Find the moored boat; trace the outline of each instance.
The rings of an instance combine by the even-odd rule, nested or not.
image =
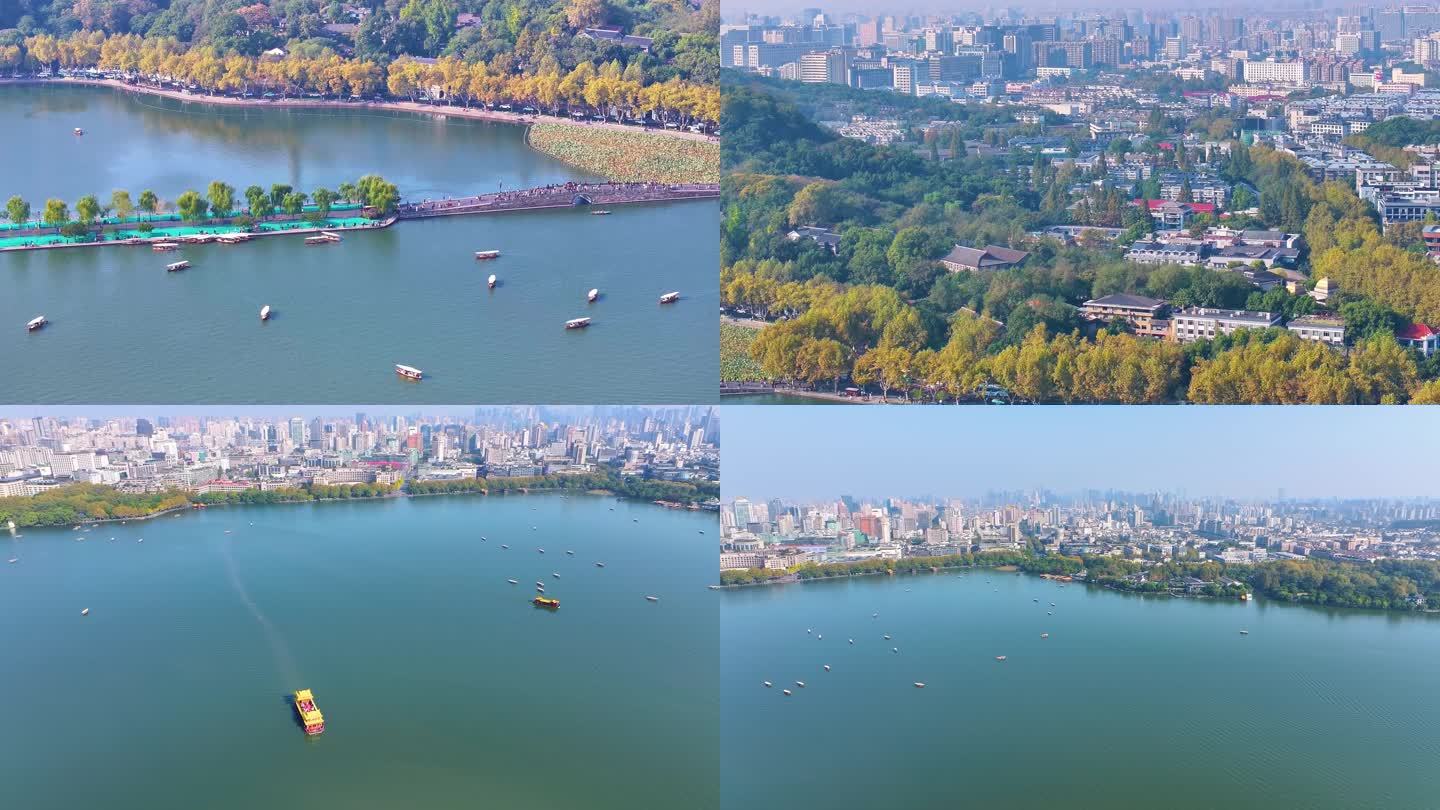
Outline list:
[[[180,246],[178,242],[164,241],[158,241],[151,244],[152,252],[168,252],[178,250]]]
[[[395,364],[395,370],[398,375],[407,379],[418,381],[423,379],[423,371],[417,368],[401,364]]]
[[[178,272],[191,268],[191,263],[185,260],[181,260],[173,263],[167,264],[165,269],[169,272]]]
[[[501,254],[499,250],[478,250],[480,251],[475,251],[474,256],[476,260],[487,260],[499,258]]]
[[[676,301],[680,298],[680,294],[677,290],[663,294],[659,299],[659,303],[663,304],[672,303]]]
[[[48,320],[44,315],[40,315],[27,322],[26,327],[27,331],[36,331],[42,328],[48,324]]]
[[[304,244],[308,246],[313,246],[337,243],[341,241],[341,237],[336,234],[325,232],[321,232],[320,234],[309,236],[304,239]]]
[[[565,329],[581,329],[589,326],[592,319],[588,317],[582,317],[569,320],[565,323]]]
[[[271,315],[271,308],[268,304],[261,308],[259,315],[260,320],[267,322]]]
[[[324,717],[315,704],[312,692],[308,689],[301,689],[294,694],[294,705],[303,725],[306,734],[312,736],[320,734],[325,730]]]

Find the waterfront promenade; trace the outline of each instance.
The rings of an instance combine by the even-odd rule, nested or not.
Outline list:
[[[396,215],[401,219],[566,207],[581,205],[608,206],[692,199],[719,198],[719,184],[605,183],[565,183],[443,200],[426,200],[399,205]]]

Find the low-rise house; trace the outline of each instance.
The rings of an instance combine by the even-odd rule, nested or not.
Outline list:
[[[1343,319],[1334,316],[1318,315],[1307,315],[1291,321],[1286,328],[1301,339],[1318,341],[1333,346],[1343,346],[1345,337],[1345,325]]]
[[[628,47],[633,47],[648,51],[653,43],[653,38],[629,35],[623,34],[621,29],[616,25],[584,28],[577,36],[585,37],[599,41],[613,43]]]
[[[1260,329],[1279,326],[1280,316],[1276,313],[1190,307],[1175,313],[1172,317],[1171,333],[1176,341],[1184,343],[1230,334],[1236,330],[1245,328]]]
[[[1088,320],[1110,322],[1120,318],[1132,326],[1137,335],[1164,337],[1168,335],[1169,321],[1163,318],[1169,304],[1163,300],[1128,294],[1115,294],[1087,301],[1081,306],[1081,315]]]
[[[1028,252],[992,245],[988,245],[982,249],[968,247],[957,244],[941,261],[944,266],[952,272],[987,270],[1003,270],[1020,265],[1029,256]]]
[[[1230,245],[1217,251],[1208,258],[1207,265],[1213,268],[1224,269],[1234,263],[1249,265],[1259,261],[1267,268],[1278,266],[1293,266],[1298,261],[1299,251],[1291,248],[1272,247],[1260,244],[1247,244]]]
[[[1201,242],[1180,242],[1136,241],[1125,254],[1126,260],[1142,264],[1173,264],[1193,266],[1200,264],[1208,248]]]
[[[1440,349],[1440,332],[1427,325],[1420,323],[1416,323],[1408,326],[1399,332],[1396,336],[1397,341],[1403,346],[1420,352],[1423,356],[1428,357]]]
[[[841,238],[840,234],[830,229],[818,226],[800,226],[786,234],[788,240],[793,242],[808,238],[827,249],[832,253],[837,253]]]

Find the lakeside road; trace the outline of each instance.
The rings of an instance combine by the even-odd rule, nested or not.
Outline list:
[[[250,99],[213,95],[125,82],[114,79],[96,79],[72,77],[0,79],[0,86],[15,85],[75,85],[107,87],[142,95],[162,97],[185,102],[239,107],[399,111],[432,116],[453,116],[461,118],[527,125],[540,121],[562,124],[579,128],[597,128],[634,133],[642,132],[667,137],[704,142],[717,142],[717,137],[683,130],[670,130],[662,128],[641,128],[612,122],[576,121],[568,117],[534,115],[502,111],[404,101],[353,101],[305,98]]]

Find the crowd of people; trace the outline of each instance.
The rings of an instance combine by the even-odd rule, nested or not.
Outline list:
[[[650,182],[614,183],[588,183],[568,182],[508,191],[500,191],[488,194],[402,204],[399,208],[401,213],[423,213],[462,209],[505,209],[552,202],[557,198],[570,205],[576,195],[584,196],[592,202],[623,202],[650,199],[655,193],[668,191],[687,192],[703,192],[715,190],[715,186],[703,184],[678,185]]]

